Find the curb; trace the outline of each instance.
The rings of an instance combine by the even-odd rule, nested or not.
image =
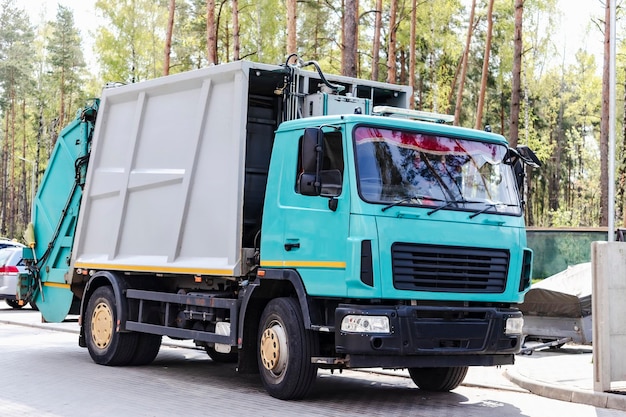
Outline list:
[[[607,408],[626,411],[626,395],[615,394],[604,392],[600,392],[590,391],[573,388],[565,388],[549,383],[532,380],[510,369],[504,372],[505,377],[515,384],[537,395],[553,399],[575,403],[583,404],[601,408]]]

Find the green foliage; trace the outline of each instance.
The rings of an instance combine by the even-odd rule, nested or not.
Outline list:
[[[96,8],[102,15],[105,21],[103,25],[98,27],[96,39],[96,50],[98,54],[102,72],[102,78],[108,82],[114,82],[133,83],[157,77],[163,74],[163,60],[165,31],[167,19],[167,3],[163,0],[96,0]]]
[[[79,32],[75,25],[72,11],[65,7],[59,5],[56,21],[50,23],[50,36],[46,45],[49,67],[47,76],[51,85],[56,87],[60,98],[58,105],[59,120],[58,125],[63,126],[73,119],[73,114],[78,102],[82,102],[83,96],[82,92],[84,83],[83,76],[86,67]]]
[[[33,83],[32,73],[34,65],[34,61],[31,49],[34,37],[33,30],[24,11],[18,10],[11,0],[3,0],[0,15],[0,109],[2,113],[2,125],[0,163],[1,180],[0,195],[0,233],[5,236],[13,237],[17,230],[17,224],[24,221],[27,217],[27,205],[23,193],[19,193],[19,168],[22,167],[22,185],[24,190],[25,176],[24,163],[20,161],[19,157],[25,157],[26,140],[28,124],[28,114],[26,110],[26,99],[32,91]]]
[[[176,35],[172,41],[172,64],[170,68],[170,73],[176,73],[204,67],[207,62],[206,56],[207,52],[206,21],[206,0],[177,1],[175,16],[175,26],[174,30]]]
[[[13,4],[13,0],[3,0],[0,15],[0,87],[2,91],[0,107],[6,110],[10,100],[15,98],[18,91],[27,89],[32,80],[33,62],[31,50],[34,37],[33,30],[24,11],[18,10]]]
[[[72,11],[59,5],[55,20],[33,28],[26,14],[15,7],[15,0],[0,0],[0,163],[1,181],[0,233],[8,231],[8,213],[24,214],[22,193],[26,188],[29,165],[14,157],[20,156],[37,162],[40,173],[60,128],[73,117],[87,97],[97,95],[106,82],[132,83],[162,76],[168,11],[168,0],[96,0],[100,26],[94,28],[97,71],[86,72],[82,38],[87,35],[77,32]],[[524,7],[522,81],[519,142],[534,149],[544,166],[529,175],[528,205],[531,223],[546,226],[597,226],[599,221],[599,126],[601,82],[594,56],[579,50],[574,60],[563,61],[554,45],[556,22],[560,21],[557,0],[525,0]],[[417,0],[416,49],[411,51],[411,0],[398,0],[397,25],[397,54],[388,57],[390,0],[383,0],[379,80],[385,80],[388,59],[396,63],[398,81],[407,85],[414,75],[416,108],[452,114],[459,85],[458,72],[468,28],[468,0]],[[236,12],[228,0],[215,0],[218,64],[230,61],[233,55],[232,13],[238,12],[242,59],[277,64],[286,59],[286,0],[239,0]],[[509,135],[513,48],[513,1],[496,0],[483,121],[495,132]],[[341,66],[341,0],[304,0],[297,2],[298,54],[305,60],[317,60],[325,72],[339,73]],[[207,66],[207,0],[177,0],[171,54],[170,73],[175,73]],[[461,126],[474,126],[485,49],[487,0],[478,0],[464,91]],[[357,73],[363,78],[371,78],[376,0],[360,0]],[[623,216],[626,205],[626,147],[624,143],[623,102],[618,100],[618,195],[620,199],[619,216]],[[624,94],[626,57],[624,44],[618,54],[618,98]],[[416,57],[415,74],[409,74],[410,56]],[[598,3],[598,15],[603,15],[602,5]],[[13,230],[21,229],[15,218]]]

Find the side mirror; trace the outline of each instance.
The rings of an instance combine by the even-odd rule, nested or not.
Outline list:
[[[530,166],[534,168],[538,168],[542,165],[540,161],[535,154],[531,149],[524,145],[521,145],[516,148],[516,150],[521,159],[523,163]]]
[[[298,189],[301,194],[311,196],[320,196],[322,185],[321,171],[324,151],[323,146],[323,132],[321,128],[306,128],[302,139],[301,154],[302,170],[298,178]]]
[[[518,190],[521,190],[523,185],[525,173],[524,172],[524,165],[527,165],[533,168],[538,168],[541,166],[541,162],[530,148],[524,145],[521,145],[514,149],[509,147],[507,158],[506,157],[504,162],[512,166],[516,179],[518,187]]]

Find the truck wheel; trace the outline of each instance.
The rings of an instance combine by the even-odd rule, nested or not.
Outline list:
[[[88,303],[84,318],[84,328],[87,347],[93,361],[99,364],[112,366],[129,364],[135,354],[138,338],[138,333],[123,333],[116,331],[117,316],[113,291],[110,287],[104,286],[96,289]]]
[[[13,309],[20,309],[24,306],[19,304],[18,300],[14,299],[5,299],[6,304],[7,304]]]
[[[231,347],[231,352],[227,353],[217,352],[214,347],[210,346],[205,346],[205,350],[210,358],[217,363],[238,363],[238,352],[236,347]]]
[[[258,339],[259,343],[259,368],[262,381],[267,392],[273,397],[284,400],[301,399],[308,393],[316,377],[317,369],[311,362],[311,358],[317,349],[317,339],[316,334],[304,328],[301,310],[297,301],[291,298],[278,298],[269,302],[261,315]]]
[[[137,345],[133,356],[128,365],[137,366],[142,366],[150,364],[155,359],[159,352],[162,340],[162,336],[160,335],[143,333],[139,333],[137,336]]]
[[[460,385],[464,379],[468,371],[468,367],[436,367],[434,368],[410,368],[408,369],[410,376],[413,381],[420,389],[430,391],[449,391],[454,389]]]

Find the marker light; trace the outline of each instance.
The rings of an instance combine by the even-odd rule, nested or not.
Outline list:
[[[509,335],[512,334],[522,334],[523,322],[523,318],[521,317],[514,317],[506,319],[506,323],[505,330],[505,334]]]

